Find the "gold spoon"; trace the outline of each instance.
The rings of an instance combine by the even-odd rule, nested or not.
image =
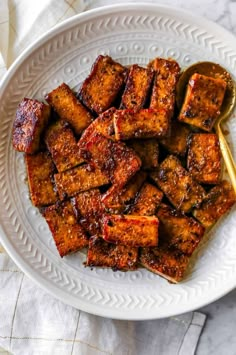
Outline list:
[[[236,99],[236,88],[233,80],[231,76],[227,70],[218,64],[210,62],[199,62],[185,69],[181,75],[177,85],[176,98],[177,105],[180,110],[183,103],[184,98],[187,85],[191,76],[195,73],[197,73],[216,78],[222,78],[227,82],[227,86],[223,103],[221,107],[221,112],[215,124],[215,129],[219,139],[222,155],[233,187],[236,194],[236,165],[229,147],[227,142],[222,132],[221,125],[222,121],[228,118],[232,112],[235,105]]]

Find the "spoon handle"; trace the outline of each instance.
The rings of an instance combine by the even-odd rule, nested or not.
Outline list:
[[[216,127],[216,129],[218,136],[220,144],[220,146],[224,161],[233,187],[236,194],[236,165],[233,157],[227,142],[222,132],[220,125],[218,124]]]

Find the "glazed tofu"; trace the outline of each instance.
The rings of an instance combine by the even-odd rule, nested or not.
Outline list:
[[[101,186],[108,184],[109,180],[105,174],[98,168],[91,168],[91,166],[86,164],[79,166],[63,172],[54,175],[56,185],[60,200],[64,200],[65,198],[74,196],[80,192],[85,191]]]
[[[137,140],[133,139],[135,140],[127,141],[127,145],[132,148],[134,149],[134,150],[140,158],[142,162],[142,169],[146,170],[150,170],[155,169],[158,165],[159,149],[159,145],[157,140],[155,139],[147,139],[143,140],[141,139]]]
[[[120,108],[123,109],[131,109],[138,110],[144,107],[149,93],[152,82],[153,76],[153,70],[150,68],[145,68],[141,67],[135,64],[130,67],[128,77],[125,88],[122,98]]]
[[[196,181],[200,183],[207,184],[216,184],[219,182],[221,175],[221,154],[218,136],[212,133],[200,133],[191,135],[191,138],[189,142],[189,146],[187,160],[187,167],[189,171]]]
[[[76,134],[80,135],[84,129],[88,127],[91,122],[92,122],[93,118],[91,114],[81,103],[67,84],[63,83],[51,92],[46,95],[46,100],[53,108],[57,113],[61,119],[69,123]]]
[[[105,111],[112,106],[125,82],[127,75],[127,69],[120,64],[114,61],[111,57],[107,56],[99,55],[95,62],[93,66],[90,74],[84,82],[80,91],[79,95],[82,101],[89,109],[97,114],[99,114]]]
[[[203,201],[199,208],[194,209],[193,214],[196,219],[206,228],[212,227],[214,223],[229,210],[230,210],[236,201],[235,193],[231,185],[228,181],[223,181],[216,186],[212,188]]]
[[[150,104],[150,108],[157,109],[165,109],[169,113],[169,117],[172,118],[174,111],[175,105],[176,85],[179,77],[180,69],[179,64],[175,61],[170,59],[156,58],[149,64],[149,68],[151,68],[155,70],[154,82],[152,91]]]
[[[120,142],[116,142],[103,136],[99,134],[94,134],[83,148],[87,155],[87,160],[90,164],[100,168],[103,173],[110,179],[111,183],[115,185],[120,188],[124,186],[133,175],[140,169],[141,165],[141,160],[132,149],[128,148],[124,143]]]
[[[144,171],[140,171],[135,174],[123,188],[119,189],[118,189],[116,185],[112,185],[104,195],[103,194],[102,200],[107,209],[113,213],[125,213],[134,200],[145,180],[147,175]]]
[[[204,234],[205,228],[193,218],[189,217],[167,205],[162,204],[158,210],[157,215],[160,223],[159,228],[159,235],[160,243],[165,244],[170,248],[174,248],[178,250],[184,254],[191,256],[194,251],[198,245]]]
[[[38,207],[54,204],[58,198],[54,186],[53,176],[56,170],[54,164],[50,155],[48,152],[42,152],[32,155],[26,155],[25,158],[26,165],[28,178],[29,187],[31,200],[34,205]]]
[[[129,211],[129,214],[133,215],[150,216],[154,215],[155,214],[158,207],[159,206],[163,196],[163,193],[157,188],[151,184],[147,183],[145,183],[142,187],[134,202]]]
[[[87,256],[86,266],[95,267],[93,266],[102,267],[109,267],[114,269],[114,271],[119,270],[125,270],[123,271],[131,270],[135,270],[137,267],[138,252],[138,248],[132,247],[128,247],[124,245],[116,245],[111,243],[107,243],[106,241],[101,238],[95,236],[90,238],[88,251]]]
[[[87,246],[88,246],[88,239],[83,229],[80,225],[76,220],[71,203],[68,201],[50,206],[44,209],[43,214],[48,224],[54,240],[58,251],[61,257],[62,257],[70,253],[75,252]]]
[[[180,210],[187,213],[195,206],[199,205],[205,195],[205,192],[201,185],[194,181],[190,174],[187,170],[183,168],[179,160],[174,156],[170,155],[161,163],[156,171],[151,173],[150,176],[163,192],[176,209]]]
[[[52,158],[57,168],[58,172],[62,172],[69,169],[81,164],[85,161],[80,157],[79,150],[75,137],[72,130],[65,121],[58,120],[60,121],[55,122],[50,125],[46,131],[44,138],[46,144],[48,149],[52,156]]]
[[[176,121],[172,121],[171,124],[171,130],[170,136],[162,138],[159,140],[160,144],[166,148],[170,153],[175,154],[181,156],[185,156],[187,149],[188,143],[188,139],[190,135],[191,131],[188,125],[186,125]]]
[[[141,265],[150,271],[159,275],[173,283],[177,283],[183,279],[186,270],[189,262],[189,257],[183,254],[177,250],[172,249],[166,249],[160,246],[156,248],[142,248],[141,250],[140,261]]]
[[[72,197],[72,202],[77,218],[79,222],[87,232],[91,235],[101,235],[101,228],[100,224],[102,216],[105,212],[105,207],[101,200],[102,195],[98,189],[91,189],[91,190],[79,193],[73,199]]]
[[[115,108],[111,108],[106,111],[98,116],[89,126],[83,133],[78,143],[78,146],[81,151],[81,155],[84,155],[85,159],[87,158],[87,153],[83,151],[84,146],[85,146],[91,137],[95,134],[100,134],[108,138],[112,138],[110,137],[114,134],[113,117],[114,113],[116,110]]]
[[[49,106],[39,101],[26,98],[24,98],[18,106],[16,113],[15,119],[13,125],[13,131],[12,140],[14,149],[18,151],[24,152],[28,154],[33,154],[40,150],[40,143],[41,136],[43,131],[47,125],[49,120],[51,111]]]
[[[224,80],[219,78],[217,79],[203,75],[195,73],[191,77],[189,81],[185,97],[184,102],[179,115],[178,120],[199,128],[205,131],[211,132],[214,124],[220,113],[221,106],[223,102],[224,97],[227,84]]]
[[[158,227],[159,223],[157,218],[154,216],[144,216],[122,215],[105,215],[103,219],[103,232],[102,236],[104,240],[111,243],[124,245],[134,247],[157,246],[158,242]]]
[[[169,134],[170,125],[170,121],[168,117],[167,111],[163,110],[145,109],[140,109],[139,111],[129,110],[117,110],[114,115],[114,122],[115,138],[118,140],[125,140],[141,138],[160,138],[165,136]]]

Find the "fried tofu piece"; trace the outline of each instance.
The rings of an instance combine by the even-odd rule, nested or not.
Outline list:
[[[85,161],[80,157],[79,150],[75,137],[72,130],[65,121],[59,120],[51,124],[48,128],[45,134],[44,139],[48,149],[50,151],[53,160],[56,166],[58,171],[61,172],[67,170],[83,163]]]
[[[134,149],[134,150],[140,158],[142,162],[142,169],[146,170],[150,170],[155,169],[158,165],[159,149],[159,145],[157,140],[155,139],[149,139],[141,140],[143,139],[135,140],[136,139],[129,141],[128,140],[127,145],[130,147]]]
[[[155,214],[158,207],[159,206],[163,196],[163,193],[157,188],[151,184],[147,183],[145,183],[142,187],[134,202],[129,211],[129,214],[133,215],[150,216],[154,215]]]
[[[116,245],[111,243],[107,243],[106,241],[101,238],[95,236],[90,238],[88,251],[87,256],[86,266],[95,267],[93,266],[102,267],[109,267],[114,269],[114,271],[119,270],[125,270],[123,271],[133,270],[137,269],[138,248],[132,247],[128,247],[124,245]]]
[[[141,138],[159,138],[165,136],[169,134],[170,125],[170,121],[168,117],[167,111],[163,110],[145,109],[140,109],[139,111],[129,110],[117,110],[114,115],[114,122],[115,138],[118,140],[125,140]]]
[[[155,70],[154,82],[151,97],[150,104],[150,108],[157,109],[165,109],[169,113],[169,117],[172,118],[174,112],[176,91],[176,86],[179,76],[180,72],[180,68],[177,62],[171,59],[156,58],[153,61],[149,63],[149,67]]]
[[[169,200],[177,209],[187,213],[195,206],[199,205],[205,195],[205,192],[202,186],[195,182],[188,171],[183,168],[179,160],[174,156],[170,155],[161,163],[156,171],[151,173],[150,176],[159,187],[164,193]]]
[[[187,124],[186,125],[176,121],[172,121],[171,124],[171,130],[170,136],[162,138],[159,140],[160,144],[164,146],[170,153],[182,156],[185,156],[187,149],[188,143],[188,139],[190,135],[191,131]]]
[[[102,113],[112,106],[125,82],[127,75],[127,69],[117,62],[114,61],[111,57],[107,56],[99,55],[96,60],[92,68],[89,76],[85,80],[81,88],[79,95],[83,103],[92,111],[98,114]]]
[[[186,271],[190,258],[177,250],[172,249],[167,249],[162,246],[154,248],[142,248],[141,250],[140,261],[141,265],[150,271],[159,275],[168,280],[172,283],[177,283],[182,280]]]
[[[83,133],[78,143],[78,146],[81,151],[81,155],[84,155],[85,160],[87,158],[87,154],[86,151],[83,151],[83,148],[94,134],[101,134],[109,139],[114,133],[113,118],[114,112],[117,110],[113,107],[98,116],[86,129]]]
[[[123,109],[131,109],[138,110],[144,107],[149,93],[153,77],[154,71],[150,68],[145,68],[141,67],[135,64],[129,68],[129,72],[124,92],[122,98],[120,108]]]
[[[122,215],[116,215],[105,215],[103,218],[103,227],[102,225],[103,232],[102,236],[104,240],[111,243],[124,245],[134,247],[157,246],[158,242],[158,227],[159,223],[157,218],[154,216],[144,216]]]
[[[61,119],[69,123],[77,135],[80,135],[84,129],[88,127],[91,122],[92,122],[93,118],[91,114],[82,104],[76,97],[75,95],[68,85],[63,82],[61,85],[49,93],[48,93],[46,97],[46,101],[50,104],[57,113]]]
[[[118,189],[116,185],[112,185],[110,189],[103,195],[102,200],[107,209],[113,213],[125,213],[125,212],[129,206],[134,200],[137,194],[144,182],[146,178],[147,174],[143,171],[139,171],[133,176],[123,188],[119,189]]]
[[[184,254],[191,256],[194,251],[198,245],[204,234],[205,228],[193,218],[185,215],[179,211],[171,208],[170,206],[162,204],[158,210],[157,215],[160,223],[159,228],[159,239],[161,244],[166,244],[168,248],[173,248],[177,249]]]
[[[103,173],[110,179],[111,183],[116,185],[118,187],[123,187],[134,174],[140,169],[141,165],[141,160],[131,148],[127,147],[124,143],[120,142],[115,142],[112,140],[105,137],[100,134],[94,134],[83,148],[87,155],[87,160],[90,164],[94,164],[95,166],[100,168]]]
[[[221,78],[217,78],[217,79],[196,73],[191,76],[188,84],[184,102],[179,115],[178,120],[184,122],[202,129],[202,130],[210,132],[211,131],[216,120],[220,114],[221,105],[222,105],[227,85],[225,81]]]
[[[74,214],[72,205],[69,201],[65,201],[48,207],[44,209],[43,214],[48,224],[50,229],[58,251],[61,257],[62,257],[70,253],[75,252],[87,246],[88,246],[88,239],[83,229],[77,221]]]
[[[101,192],[97,189],[91,189],[91,190],[79,193],[72,199],[72,203],[77,216],[77,220],[90,235],[101,235],[101,228],[100,224],[102,216],[105,212],[105,207],[101,200],[102,196]]]
[[[196,181],[200,183],[207,184],[216,184],[219,182],[221,175],[221,154],[219,140],[217,135],[212,133],[200,133],[198,134],[192,134],[189,142],[189,146],[187,160],[187,167],[189,171]]]
[[[231,185],[228,181],[224,180],[219,184],[211,189],[207,195],[202,202],[199,208],[194,209],[193,214],[196,219],[206,228],[211,227],[215,223],[228,211],[229,211],[236,201],[235,193]]]
[[[43,131],[47,125],[49,120],[51,111],[49,106],[41,102],[32,99],[24,98],[18,106],[13,126],[12,142],[15,150],[27,153],[28,154],[33,154],[40,150],[40,139]]]
[[[48,152],[40,152],[33,155],[26,155],[25,158],[26,165],[28,178],[29,187],[31,200],[33,204],[38,207],[53,204],[57,201],[58,198],[54,186],[53,176],[56,170],[54,164],[50,155]]]
[[[98,168],[93,168],[87,164],[82,165],[63,172],[54,175],[56,185],[60,200],[64,200],[65,198],[75,196],[77,193],[108,184],[109,180],[105,174]]]

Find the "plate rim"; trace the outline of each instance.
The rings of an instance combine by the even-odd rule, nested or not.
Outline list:
[[[64,21],[48,31],[40,37],[24,50],[20,56],[16,59],[4,76],[0,84],[0,100],[5,88],[13,77],[19,67],[29,55],[51,38],[76,24],[79,25],[80,21],[86,21],[98,15],[103,14],[114,13],[121,10],[130,10],[135,9],[139,10],[154,9],[168,10],[173,13],[185,18],[185,16],[190,17],[190,25],[193,18],[195,24],[200,22],[202,27],[209,29],[214,34],[219,31],[224,36],[235,41],[235,36],[227,30],[223,28],[219,25],[198,15],[196,17],[192,12],[185,10],[181,10],[175,7],[165,5],[141,3],[136,4],[132,3],[111,5],[105,7],[89,10],[83,13],[78,14]],[[64,290],[60,289],[58,293],[58,288],[48,280],[44,278],[23,259],[17,252],[1,225],[0,227],[0,241],[7,252],[20,269],[43,289],[59,299],[63,302],[87,312],[101,316],[117,319],[132,320],[140,320],[164,318],[193,310],[206,305],[222,297],[236,287],[236,281],[227,289],[225,289],[214,297],[208,298],[205,302],[195,302],[195,306],[190,305],[182,307],[176,312],[169,311],[164,315],[158,316],[156,310],[152,316],[148,312],[148,316],[142,315],[138,312],[137,316],[126,314],[128,311],[123,310],[122,316],[118,314],[122,311],[118,309],[105,308],[101,309],[101,307],[93,304],[88,305],[88,302],[84,302],[84,304],[78,305],[78,302],[83,303],[78,299],[76,304],[72,297]],[[233,45],[234,41],[230,46],[236,50]]]

